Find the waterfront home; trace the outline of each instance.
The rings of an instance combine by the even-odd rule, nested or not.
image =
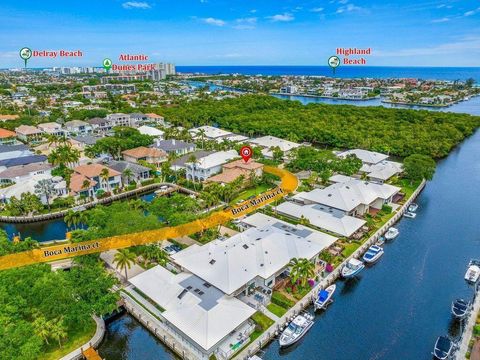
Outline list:
[[[241,135],[235,134],[231,132],[211,126],[207,125],[203,126],[191,129],[190,128],[189,132],[194,140],[202,140],[202,132],[203,134],[203,140],[212,140],[220,143],[224,140],[228,140],[234,142],[240,142],[244,141],[248,139],[248,137]]]
[[[157,125],[166,126],[166,124],[163,116],[158,115],[154,113],[149,113],[145,114],[147,117],[147,121],[150,123],[156,124]]]
[[[84,135],[89,134],[93,132],[92,126],[88,123],[84,121],[78,120],[72,120],[65,123],[64,122],[64,127],[67,132],[72,135]]]
[[[257,287],[264,288],[266,293],[274,287],[277,280],[284,277],[288,269],[289,262],[294,258],[306,258],[316,263],[320,252],[327,247],[328,242],[324,244],[318,243],[305,238],[306,233],[294,234],[279,227],[273,226],[268,226],[261,228],[252,228],[226,239],[218,239],[201,246],[195,244],[173,255],[174,262],[184,270],[192,273],[229,295],[234,296],[249,296]]]
[[[100,137],[89,135],[81,135],[79,136],[73,136],[70,140],[71,145],[75,148],[81,150],[79,151],[84,151],[87,146],[91,146],[96,144],[96,143],[100,138]]]
[[[150,168],[138,164],[126,161],[117,161],[113,160],[108,163],[108,167],[120,173],[122,177],[122,183],[127,185],[133,182],[140,183],[151,178],[150,172]],[[126,170],[131,172],[131,176],[126,176]]]
[[[91,126],[94,133],[103,134],[107,133],[111,131],[113,126],[109,120],[105,118],[100,118],[96,117],[89,120],[88,121]]]
[[[164,131],[161,130],[150,126],[144,125],[143,125],[138,128],[138,130],[139,132],[144,135],[148,135],[154,137],[155,139],[162,140],[164,135]]]
[[[309,227],[299,224],[295,225],[268,215],[258,212],[241,219],[241,220],[235,224],[243,231],[253,227],[260,229],[269,226],[275,227],[293,235],[299,236],[307,240],[315,242],[325,248],[329,247],[338,239],[331,235],[321,232]]]
[[[306,221],[311,225],[322,230],[337,234],[344,237],[351,237],[358,233],[366,223],[366,221],[352,216],[347,215],[342,211],[327,207],[319,204],[301,205],[297,203],[287,201],[280,204],[276,207],[276,211],[280,214],[297,221]]]
[[[141,147],[137,147],[137,148],[126,150],[122,152],[123,159],[130,162],[134,163],[138,163],[140,161],[144,161],[148,163],[156,166],[157,168],[161,166],[161,163],[165,162],[168,158],[168,154],[164,151],[160,149],[155,148]]]
[[[387,184],[381,184],[354,179],[345,182],[341,182],[333,184],[323,189],[315,189],[309,192],[301,192],[292,197],[295,201],[306,205],[313,204],[325,205],[326,207],[338,210],[349,216],[361,216],[373,209],[372,211],[382,209],[383,205],[392,203],[394,196],[400,192],[400,188]]]
[[[210,177],[205,181],[210,182],[214,182],[222,184],[228,184],[234,181],[241,176],[243,176],[245,181],[249,180],[253,176],[258,178],[262,177],[263,173],[263,169],[264,165],[255,161],[250,158],[247,163],[242,159],[240,159],[223,165],[223,169],[222,173]]]
[[[13,145],[17,144],[17,134],[14,132],[6,129],[0,128],[0,145]]]
[[[6,187],[0,189],[0,201],[5,203],[9,202],[12,197],[20,198],[23,193],[28,193],[35,194],[35,187],[39,181],[44,180],[49,180],[53,181],[51,174],[47,173],[39,173],[29,177],[29,178],[19,182]],[[51,194],[48,200],[50,203],[55,197],[66,195],[65,182],[54,182],[55,186],[59,184],[64,186],[63,189],[58,187],[54,188],[56,193]],[[47,199],[45,195],[39,195],[40,200],[45,206],[47,203]]]
[[[132,126],[136,127],[142,124],[148,120],[148,116],[144,114],[140,113],[133,113],[129,114],[131,121]]]
[[[181,156],[188,153],[195,151],[196,145],[192,143],[185,142],[181,140],[175,139],[170,139],[166,140],[158,140],[151,146],[163,150],[169,154],[174,154],[177,156]]]
[[[361,149],[353,149],[349,150],[337,153],[337,157],[344,158],[350,155],[354,155],[359,159],[365,164],[371,165],[376,164],[387,159],[388,159],[389,156],[384,154],[367,150]]]
[[[119,188],[122,186],[121,173],[115,170],[109,168],[100,164],[87,164],[85,165],[81,165],[74,168],[74,175],[72,175],[72,182],[75,174],[82,176],[75,176],[75,182],[81,185],[79,189],[74,190],[72,186],[72,192],[77,194],[81,194],[81,189],[83,186],[83,181],[88,179],[91,183],[91,187],[87,188],[90,189],[95,193],[100,190],[107,191],[111,192],[114,188]],[[108,179],[103,179],[101,175],[103,169],[108,169]]]
[[[190,350],[194,359],[209,359],[213,354],[218,359],[227,359],[249,341],[249,336],[254,330],[254,325],[248,319],[257,311],[234,297],[227,296],[223,292],[204,280],[191,273],[183,272],[176,275],[159,265],[133,277],[129,281],[135,288],[130,287],[125,290],[144,304],[157,304],[162,310],[155,309],[156,316],[161,319],[168,332]]]
[[[0,184],[4,184],[21,183],[38,174],[45,174],[50,175],[52,167],[49,163],[33,163],[29,164],[16,166],[11,167],[0,172]]]
[[[46,135],[64,136],[65,134],[64,130],[63,130],[61,125],[55,122],[50,122],[46,123],[42,123],[36,126]]]
[[[198,150],[191,153],[185,154],[176,159],[172,161],[172,164],[171,169],[175,171],[184,170],[186,169],[186,163],[189,162],[191,157],[194,157],[195,159],[199,159],[214,153],[215,151]]]
[[[220,151],[195,160],[195,162],[186,162],[186,178],[189,180],[200,181],[204,181],[208,178],[221,172],[223,165],[229,161],[234,159],[238,157],[238,153],[234,150],[227,151]]]
[[[34,155],[33,154],[29,147],[23,144],[19,144],[17,145],[0,145],[0,160],[14,159],[17,158]]]
[[[43,132],[41,130],[34,126],[26,125],[20,125],[19,127],[15,128],[15,133],[16,131],[17,138],[25,142],[36,142],[41,141],[43,136]]]
[[[262,137],[249,140],[252,145],[262,147],[262,153],[265,157],[269,158],[273,158],[273,149],[278,147],[284,154],[286,157],[290,151],[301,146],[300,144],[286,140],[273,136],[266,136]]]
[[[403,165],[400,163],[387,160],[383,160],[375,164],[368,164],[364,163],[359,171],[366,173],[369,180],[376,182],[383,183],[392,177],[400,174],[403,170]]]

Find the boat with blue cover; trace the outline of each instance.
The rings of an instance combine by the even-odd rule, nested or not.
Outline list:
[[[377,262],[384,253],[384,249],[381,247],[376,245],[372,245],[363,256],[363,261],[368,264],[373,264]]]
[[[327,306],[333,301],[332,297],[336,289],[336,286],[334,283],[325,289],[320,290],[314,303],[314,307],[315,311],[319,309],[326,309]]]

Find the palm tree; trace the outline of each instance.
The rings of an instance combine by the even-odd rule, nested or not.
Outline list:
[[[122,173],[122,174],[126,180],[128,185],[130,184],[130,180],[134,175],[133,171],[129,168],[126,168]]]
[[[301,287],[305,287],[307,281],[315,276],[315,266],[312,262],[307,259],[303,258],[294,258],[289,262],[290,270],[290,277],[292,285],[297,284],[299,280]]]
[[[48,338],[50,335],[49,323],[48,322],[44,316],[38,315],[33,322],[33,326],[35,334],[43,339],[47,345],[49,345]]]
[[[41,179],[34,187],[34,191],[36,195],[40,197],[45,196],[45,197],[49,211],[50,209],[50,198],[55,194],[55,190],[53,182],[51,179]]]
[[[192,178],[194,185],[194,189],[196,190],[195,182],[196,184],[195,177],[195,167],[197,163],[198,163],[197,158],[194,154],[191,154],[188,159],[188,162],[192,164],[193,169],[192,174]]]
[[[202,144],[202,149],[206,148],[205,147],[205,137],[206,133],[204,129],[199,129],[197,133],[200,137]]]
[[[110,192],[110,186],[109,181],[108,181],[110,176],[109,175],[109,169],[105,167],[101,170],[100,174],[100,178],[105,182],[106,182],[107,187],[107,191]]]
[[[125,272],[125,278],[128,280],[127,268],[130,269],[132,265],[133,264],[134,264],[136,259],[136,255],[132,252],[127,249],[120,249],[114,256],[113,262],[120,270],[124,270]]]
[[[66,338],[67,334],[66,329],[63,323],[63,319],[58,320],[60,321],[52,321],[50,324],[50,335],[53,339],[57,340],[60,348],[62,347],[61,340],[65,338]]]
[[[86,179],[82,182],[81,190],[82,189],[84,191],[88,190],[90,188],[91,184],[90,180]],[[89,198],[90,196],[90,191],[87,191],[88,195]]]
[[[76,229],[80,219],[80,212],[72,211],[74,210],[69,210],[65,216],[64,217],[64,222],[68,225],[66,226],[70,228],[73,225],[75,229]]]

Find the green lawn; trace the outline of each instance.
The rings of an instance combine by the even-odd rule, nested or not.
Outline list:
[[[282,317],[287,311],[287,310],[280,306],[273,303],[269,303],[271,304],[267,305],[267,309],[274,314],[279,317]]]
[[[359,248],[360,244],[354,242],[352,243],[346,244],[344,249],[342,252],[342,254],[345,258],[350,256],[352,254]]]
[[[255,196],[272,188],[273,187],[267,184],[261,184],[257,186],[258,187],[248,189],[240,193],[236,198],[231,201],[231,204],[235,204],[241,200],[245,200],[252,196]]]
[[[262,332],[266,330],[272,325],[273,325],[274,321],[262,313],[257,311],[251,318],[262,330]]]
[[[50,341],[50,346],[43,352],[39,358],[39,360],[56,360],[66,355],[72,351],[80,347],[86,343],[92,338],[95,333],[96,329],[96,324],[93,318],[86,328],[77,330],[73,334],[69,334],[68,341],[59,348],[57,343]]]
[[[285,296],[285,295],[278,291],[273,291],[271,301],[275,304],[282,307],[283,308],[288,310],[289,309],[295,305],[295,302]]]

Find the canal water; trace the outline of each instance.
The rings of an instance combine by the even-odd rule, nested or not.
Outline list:
[[[339,280],[334,302],[326,312],[317,314],[315,324],[306,336],[296,345],[286,350],[280,350],[277,341],[272,342],[261,357],[266,360],[286,360],[303,358],[337,360],[413,360],[432,359],[431,352],[437,336],[445,334],[455,337],[459,335],[460,325],[451,319],[450,310],[451,303],[456,297],[470,298],[473,294],[473,289],[465,283],[463,277],[469,260],[480,256],[480,160],[480,130],[474,135],[467,139],[445,159],[439,162],[434,179],[430,181],[416,201],[420,204],[417,219],[403,219],[397,224],[401,235],[393,242],[385,245],[385,254],[378,264],[363,271],[357,279],[347,282]],[[105,341],[101,345],[100,352],[108,359],[171,359],[172,355],[145,329],[127,325],[133,321],[128,314],[119,320],[109,324]],[[480,115],[480,97],[452,106],[449,111],[461,111]],[[114,356],[110,357],[105,349],[116,348]]]

